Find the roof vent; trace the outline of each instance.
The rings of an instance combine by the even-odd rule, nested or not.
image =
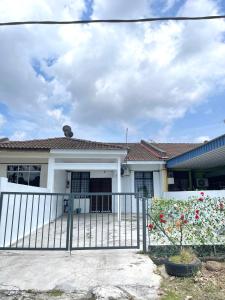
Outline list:
[[[64,135],[65,137],[72,138],[73,134],[73,133],[70,126],[68,125],[64,125],[62,129],[64,133]]]

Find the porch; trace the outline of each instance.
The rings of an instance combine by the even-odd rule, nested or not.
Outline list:
[[[167,162],[168,174],[168,191],[171,192],[192,191],[199,190],[214,191],[225,190],[225,135],[224,135],[205,143],[197,148],[171,159]]]
[[[50,192],[61,193],[82,193],[80,192],[110,193],[114,192],[119,193],[121,192],[121,165],[125,157],[126,153],[125,151],[84,151],[80,152],[78,151],[74,152],[59,150],[53,150],[48,161],[48,166],[47,187]]]

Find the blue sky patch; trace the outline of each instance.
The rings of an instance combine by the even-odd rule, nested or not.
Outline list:
[[[54,78],[55,77],[50,75],[45,71],[43,70],[42,63],[39,59],[35,58],[33,58],[31,63],[34,70],[37,76],[42,76],[47,82],[51,82]],[[48,67],[49,67],[54,64],[55,60],[49,59],[46,63]]]

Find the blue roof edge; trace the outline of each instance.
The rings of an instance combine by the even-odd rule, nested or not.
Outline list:
[[[204,145],[199,146],[196,148],[172,158],[167,161],[167,168],[172,168],[177,166],[178,164],[183,162],[194,158],[206,153],[217,149],[223,146],[225,146],[225,134],[220,136],[219,136],[208,142],[203,144]]]

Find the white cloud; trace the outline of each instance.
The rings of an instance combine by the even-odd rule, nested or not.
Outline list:
[[[14,133],[10,138],[10,140],[14,141],[19,140],[25,140],[27,136],[27,135],[26,131],[22,131],[18,130],[19,131],[15,131]]]
[[[101,0],[94,0],[93,7],[93,18],[138,18],[149,15],[150,7],[150,1],[146,0],[122,0],[124,1],[118,0],[109,1]]]
[[[1,45],[0,50],[0,100],[8,105],[9,109],[42,130],[30,130],[19,127],[26,132],[29,138],[34,132],[39,136],[56,134],[64,123],[68,122],[74,127],[75,135],[95,139],[112,135],[115,129],[124,131],[124,127],[130,127],[134,135],[139,133],[139,123],[149,120],[156,120],[163,127],[158,133],[158,138],[162,139],[169,135],[173,122],[202,103],[216,87],[224,90],[225,74],[225,49],[224,38],[225,28],[224,21],[187,22],[169,22],[150,24],[111,25],[61,26],[29,26],[17,28],[5,28],[0,30]],[[23,0],[18,6],[18,2],[5,0],[0,3],[0,20],[49,19],[65,19],[80,18],[85,7],[84,0],[72,1]],[[112,1],[94,0],[93,9],[93,18],[108,18],[121,17],[128,18],[148,16],[155,13],[150,6],[151,1],[144,0],[138,1]],[[216,14],[219,10],[217,2],[208,0],[190,1],[185,2],[178,14],[183,15]],[[31,64],[33,58],[40,62],[42,70],[54,78],[51,82],[44,80],[43,76],[37,75]],[[46,58],[56,57],[55,64],[49,67],[46,63]],[[167,0],[168,7],[172,7],[175,1]]]
[[[210,140],[210,137],[208,136],[200,136],[196,138],[195,141],[197,143],[203,143]]]

